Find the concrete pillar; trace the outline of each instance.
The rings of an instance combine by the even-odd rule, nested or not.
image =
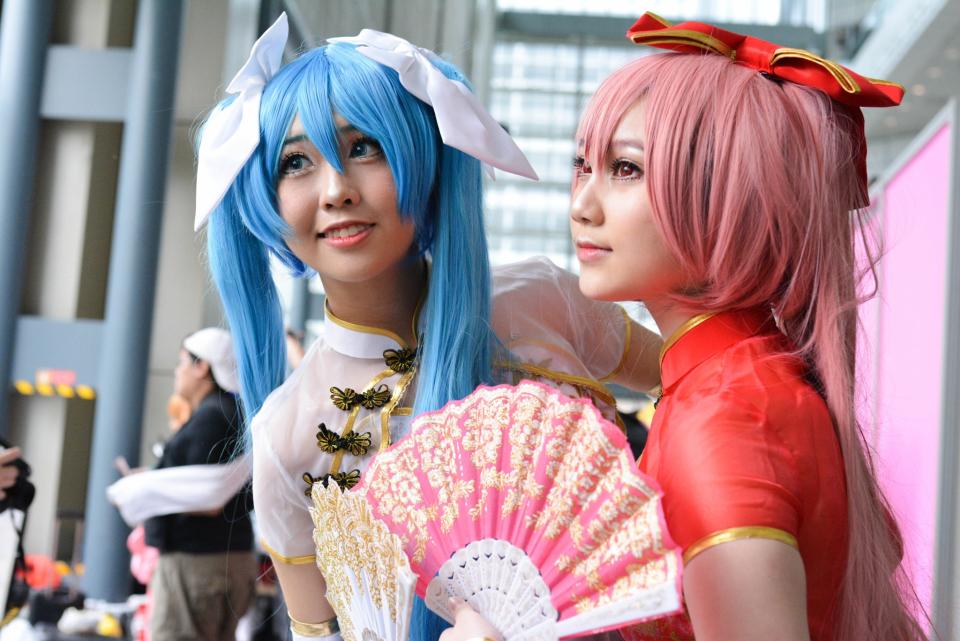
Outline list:
[[[128,555],[123,544],[127,529],[114,508],[107,503],[104,490],[118,476],[111,463],[119,454],[134,462],[138,458],[144,402],[162,214],[169,153],[183,5],[182,0],[141,0],[136,23],[133,65],[123,143],[106,304],[104,344],[101,357],[103,363],[94,432],[86,508],[84,560],[88,569],[83,581],[89,596],[111,600],[126,598]]]
[[[9,0],[4,3],[0,25],[0,138],[4,143],[0,148],[0,434],[9,434],[8,419],[11,370],[22,291],[24,254],[32,206],[39,112],[53,4],[52,0]]]

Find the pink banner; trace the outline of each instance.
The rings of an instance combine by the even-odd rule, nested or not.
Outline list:
[[[861,365],[859,373],[862,403],[859,414],[874,441],[881,483],[891,503],[903,533],[905,548],[905,566],[927,611],[932,603],[943,392],[949,225],[949,172],[952,137],[949,125],[943,125],[885,185],[882,202],[874,222],[882,227],[883,257],[880,263],[879,299],[862,307],[863,338],[860,345]]]

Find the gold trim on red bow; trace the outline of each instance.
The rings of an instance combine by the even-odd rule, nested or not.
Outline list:
[[[889,107],[899,105],[905,93],[902,86],[892,82],[867,78],[837,63],[805,50],[780,46],[754,37],[727,31],[705,23],[689,21],[674,26],[653,13],[647,12],[627,32],[627,37],[635,43],[691,54],[706,52],[721,55],[773,78],[819,90],[844,107],[854,121],[859,136],[856,163],[860,187],[859,194],[853,207],[866,207],[869,203],[866,164],[866,140],[861,107]]]
[[[690,21],[674,25],[648,11],[627,31],[627,37],[635,43],[687,53],[706,51],[724,56],[777,78],[821,90],[838,102],[855,107],[885,107],[899,104],[903,96],[903,87],[895,83],[867,78],[837,63],[805,50],[780,46],[754,37],[724,30],[708,24]]]

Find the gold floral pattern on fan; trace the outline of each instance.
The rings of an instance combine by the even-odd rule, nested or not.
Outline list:
[[[406,640],[405,630],[408,625],[415,579],[399,538],[389,532],[385,525],[373,516],[364,498],[354,493],[343,491],[334,484],[316,484],[313,489],[311,514],[315,526],[314,535],[317,564],[327,584],[327,599],[336,612],[344,641],[388,641],[399,638]]]
[[[577,577],[570,587],[569,608],[583,611],[618,602],[639,590],[678,586],[680,559],[665,530],[656,487],[638,472],[622,433],[585,401],[569,399],[540,384],[525,382],[515,387],[480,388],[468,397],[418,418],[409,435],[376,458],[358,489],[368,497],[374,512],[402,539],[416,572],[441,564],[446,558],[437,555],[437,538],[468,542],[484,536],[518,541],[540,540],[543,552],[535,563],[549,586],[553,576]]]

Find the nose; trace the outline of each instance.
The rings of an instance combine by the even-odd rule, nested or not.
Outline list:
[[[580,179],[574,178],[575,182],[572,194],[570,217],[573,222],[583,225],[600,225],[603,221],[603,212],[598,197],[594,175],[589,175]]]
[[[338,172],[329,162],[323,161],[323,165],[320,170],[320,207],[327,211],[345,208],[357,205],[360,200],[359,192],[346,174]]]

